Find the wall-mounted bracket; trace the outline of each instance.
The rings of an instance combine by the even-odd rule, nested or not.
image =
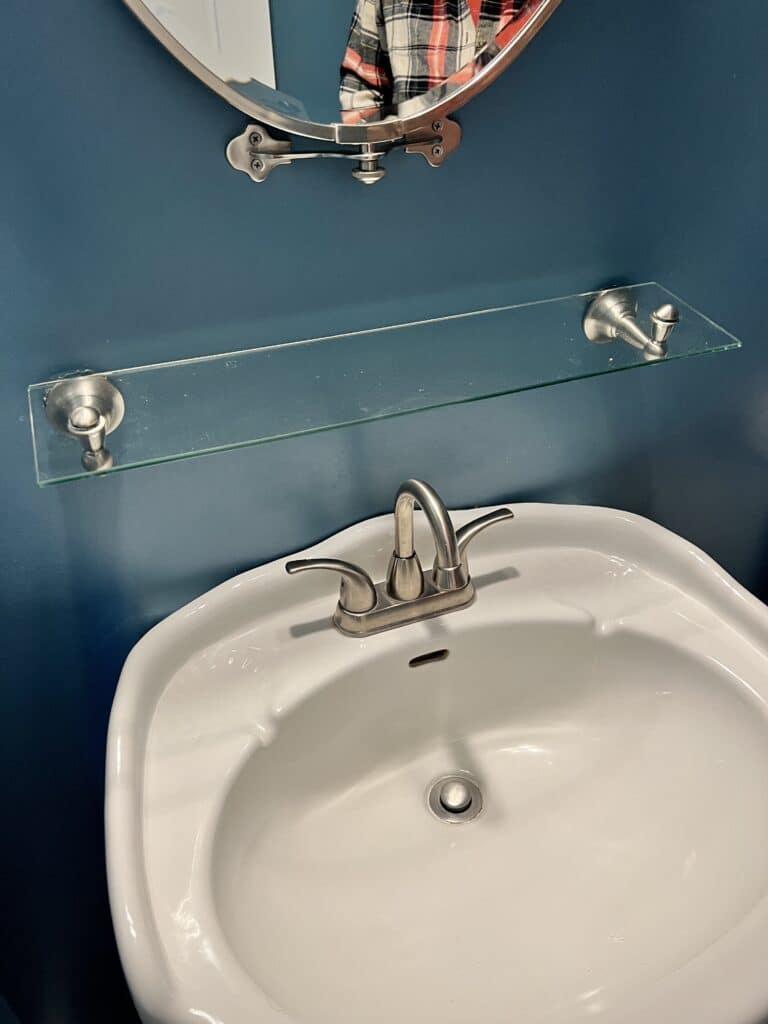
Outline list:
[[[340,150],[314,151],[293,151],[289,140],[274,139],[263,125],[253,123],[248,125],[245,131],[229,143],[226,152],[228,161],[232,167],[247,174],[256,183],[264,182],[276,167],[290,164],[294,161],[323,158],[355,160],[358,164],[352,173],[355,178],[365,184],[373,184],[385,176],[386,172],[379,163],[390,147],[379,147],[364,142],[351,153]]]
[[[667,340],[680,319],[678,309],[672,304],[663,304],[651,314],[651,335],[646,335],[637,321],[638,305],[635,297],[630,289],[618,288],[600,293],[589,305],[584,316],[583,327],[587,339],[592,343],[601,344],[620,339],[642,352],[645,360],[652,361],[664,358],[667,353]]]
[[[409,154],[420,154],[433,167],[439,167],[450,154],[460,145],[462,134],[460,125],[449,118],[442,118],[433,121],[429,126],[407,135],[405,139],[405,152]]]
[[[461,129],[457,122],[444,118],[411,132],[401,142],[383,144],[361,143],[351,151],[342,150],[294,151],[290,140],[275,139],[262,124],[250,123],[243,133],[230,141],[226,151],[228,161],[233,168],[245,173],[256,183],[263,183],[275,168],[301,160],[325,158],[354,160],[357,165],[352,172],[354,178],[366,185],[375,184],[387,174],[380,162],[393,147],[404,147],[406,153],[419,153],[434,167],[440,166],[446,157],[457,148],[461,140]]]
[[[103,375],[86,375],[59,380],[44,396],[46,412],[49,422],[58,432],[79,440],[83,447],[81,461],[85,470],[92,472],[113,468],[112,454],[104,446],[105,438],[119,426],[123,419],[125,408],[122,393]]]

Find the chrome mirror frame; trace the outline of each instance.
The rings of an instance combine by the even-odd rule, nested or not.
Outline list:
[[[542,0],[537,10],[525,22],[516,36],[471,79],[448,94],[408,116],[355,125],[314,122],[283,114],[246,97],[214,74],[192,54],[186,50],[151,12],[142,0],[124,0],[125,4],[152,35],[186,68],[220,97],[255,121],[228,146],[227,155],[232,166],[247,173],[255,181],[264,181],[274,166],[313,156],[336,156],[358,160],[356,177],[368,185],[381,178],[384,173],[377,163],[392,146],[404,146],[406,151],[420,153],[433,166],[439,166],[445,157],[459,145],[461,134],[459,126],[447,117],[485,89],[516,59],[538,33],[563,0]],[[291,152],[290,142],[275,139],[264,129],[265,125],[289,134],[336,144],[342,147],[357,147],[355,152],[327,151],[319,153]]]

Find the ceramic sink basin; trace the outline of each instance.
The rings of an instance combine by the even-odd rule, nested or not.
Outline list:
[[[584,1020],[638,1024],[754,1024],[768,1013],[768,611],[697,548],[646,520],[609,509],[518,504],[515,519],[476,539],[471,562],[478,597],[470,608],[361,640],[344,637],[330,625],[338,584],[329,573],[289,579],[279,561],[230,580],[159,624],[132,651],[121,677],[110,723],[106,814],[110,898],[121,958],[144,1022],[230,1024],[554,1024]],[[391,516],[356,525],[305,554],[351,558],[382,578],[391,548]],[[440,820],[427,805],[431,785],[448,774],[474,781],[483,807],[471,820]],[[427,533],[419,515],[416,541],[427,550]],[[479,513],[454,513],[457,526]]]

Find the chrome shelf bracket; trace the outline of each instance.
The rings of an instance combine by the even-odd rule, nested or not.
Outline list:
[[[119,426],[124,416],[125,406],[122,394],[107,377],[100,375],[87,375],[63,379],[54,384],[44,397],[47,418],[56,431],[79,441],[83,448],[81,460],[84,469],[90,473],[112,468],[114,459],[105,446],[105,438]]]
[[[619,288],[603,292],[591,301],[584,316],[583,327],[585,335],[590,342],[597,344],[607,343],[620,339],[641,352],[647,361],[654,361],[666,357],[668,338],[681,319],[677,308],[671,304],[663,304],[651,314],[651,335],[644,333],[637,320],[638,304],[631,290]]]

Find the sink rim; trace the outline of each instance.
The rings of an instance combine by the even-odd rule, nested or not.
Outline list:
[[[113,920],[122,962],[139,1012],[162,1021],[176,1019],[180,1009],[177,987],[173,979],[151,905],[142,831],[144,760],[152,715],[167,681],[193,654],[240,625],[255,624],[259,618],[250,610],[265,591],[281,595],[284,607],[294,607],[299,618],[301,606],[325,592],[329,593],[328,617],[333,610],[334,580],[320,580],[311,587],[299,587],[283,574],[284,558],[231,578],[169,616],[145,635],[132,650],[121,674],[110,718],[107,752],[105,812],[108,881]],[[577,546],[605,553],[610,549],[705,603],[764,657],[768,651],[768,609],[701,550],[657,524],[631,513],[598,507],[526,503],[513,506],[517,518],[507,529],[477,540],[477,550],[515,551],[538,545],[546,547]],[[387,557],[392,516],[384,515],[360,522],[299,553],[302,558],[332,552],[339,557],[360,558],[359,549],[375,551],[380,561]],[[487,509],[471,509],[451,513],[457,527]],[[768,1005],[768,986],[758,1006],[743,1009],[763,1013]],[[729,1004],[728,1016],[706,1018],[730,1022],[735,1009]],[[354,645],[355,641],[339,636],[337,643]],[[696,962],[708,959],[705,952]]]

